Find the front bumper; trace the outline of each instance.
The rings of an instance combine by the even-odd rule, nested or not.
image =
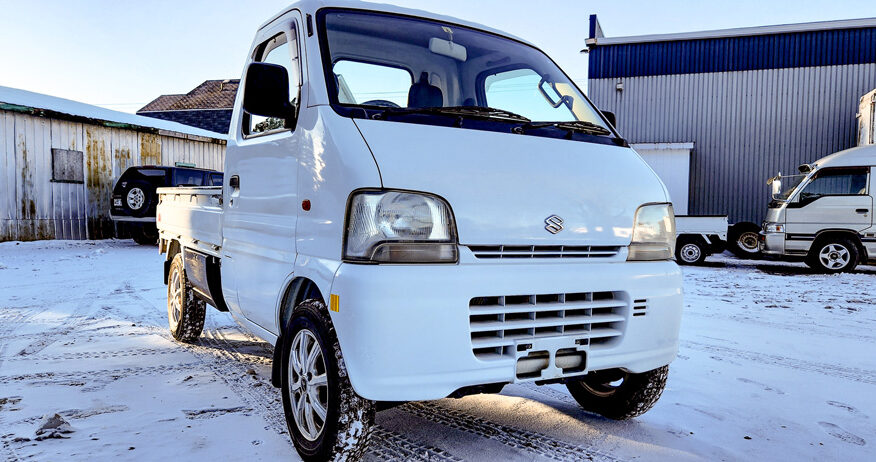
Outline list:
[[[682,305],[681,272],[675,262],[632,262],[627,263],[586,263],[418,265],[407,266],[342,264],[336,273],[331,292],[338,296],[336,310],[331,313],[351,383],[358,394],[371,400],[396,401],[440,399],[463,387],[488,384],[550,379],[578,375],[595,370],[621,368],[636,374],[669,364],[676,357]],[[612,315],[624,319],[611,325],[620,335],[602,343],[576,344],[575,339],[586,338],[589,334],[547,334],[534,328],[530,332],[540,332],[534,339],[516,341],[487,360],[475,354],[472,334],[471,301],[480,297],[517,296],[553,294],[607,293],[626,303]],[[518,356],[528,354],[517,350],[527,346],[533,351],[542,350],[549,352],[552,361],[557,351],[573,348],[586,354],[585,367],[566,374],[552,364],[537,375],[521,379],[518,375]],[[542,315],[532,315],[530,320],[515,318],[515,327],[532,321],[531,327],[548,328],[538,323]]]
[[[768,255],[785,255],[785,233],[767,233],[762,230],[759,234],[759,248],[762,253]]]

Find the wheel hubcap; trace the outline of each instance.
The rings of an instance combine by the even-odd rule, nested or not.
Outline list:
[[[303,329],[295,335],[289,355],[289,393],[293,409],[293,415],[297,428],[306,439],[310,441],[316,440],[322,432],[325,425],[328,403],[328,387],[325,363],[320,345],[311,331]]]
[[[741,234],[738,240],[739,247],[745,251],[751,253],[755,253],[759,250],[758,243],[758,234],[751,232],[746,232]]]
[[[624,383],[628,375],[620,371],[603,371],[586,376],[580,383],[595,396],[606,397],[613,395],[618,388]]]
[[[697,245],[693,244],[685,244],[681,249],[681,256],[684,261],[689,262],[693,262],[698,260],[701,254],[701,250]]]
[[[143,191],[139,188],[132,188],[128,193],[126,198],[128,206],[133,210],[137,210],[140,209],[145,201],[145,195]]]
[[[182,297],[182,285],[179,271],[173,271],[171,275],[170,285],[169,310],[173,325],[177,325],[181,317]]]
[[[843,268],[849,264],[850,260],[850,252],[845,246],[838,244],[830,244],[823,247],[819,254],[819,259],[821,263],[825,268],[834,270]]]

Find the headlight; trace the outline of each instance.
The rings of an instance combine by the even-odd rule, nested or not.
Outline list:
[[[782,224],[772,223],[767,223],[765,226],[765,232],[768,233],[780,233],[784,232],[784,227]]]
[[[365,191],[354,194],[351,199],[346,226],[344,259],[382,263],[455,263],[458,259],[456,228],[449,205],[441,198],[426,194],[395,191]]]
[[[629,250],[628,260],[666,260],[673,259],[676,239],[675,219],[673,209],[671,204],[642,205],[636,213],[632,235],[632,240]]]

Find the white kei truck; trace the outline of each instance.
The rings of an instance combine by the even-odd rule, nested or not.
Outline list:
[[[786,259],[802,259],[812,268],[821,272],[834,273],[853,271],[859,263],[876,262],[876,225],[873,220],[874,194],[873,178],[876,173],[876,145],[853,148],[830,155],[810,164],[799,166],[799,175],[785,176],[779,175],[769,180],[773,190],[773,199],[770,203],[760,236],[761,249],[764,255]]]
[[[306,460],[355,460],[365,452],[377,410],[394,403],[498,392],[511,383],[563,383],[584,409],[615,419],[633,418],[651,409],[663,391],[670,362],[676,357],[682,308],[682,277],[673,257],[676,236],[673,212],[665,186],[564,72],[537,47],[499,31],[452,18],[382,4],[305,0],[292,5],[260,26],[247,58],[231,121],[222,187],[161,188],[157,216],[160,252],[164,253],[170,330],[178,341],[196,342],[203,328],[206,303],[229,313],[246,330],[275,346],[272,383],[281,389],[288,429],[300,456]]]

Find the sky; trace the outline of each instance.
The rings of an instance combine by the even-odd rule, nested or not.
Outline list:
[[[114,0],[0,0],[0,85],[53,95],[132,113],[161,94],[186,93],[207,79],[240,78],[245,57],[257,27],[266,19],[289,4],[291,0],[158,0],[133,2]],[[444,14],[491,26],[531,41],[550,55],[583,88],[587,81],[587,57],[579,51],[585,47],[589,14],[597,14],[606,37],[680,32],[828,20],[876,17],[876,3],[871,0],[767,0],[689,1],[619,0],[603,1],[553,0],[393,0],[385,2]]]

